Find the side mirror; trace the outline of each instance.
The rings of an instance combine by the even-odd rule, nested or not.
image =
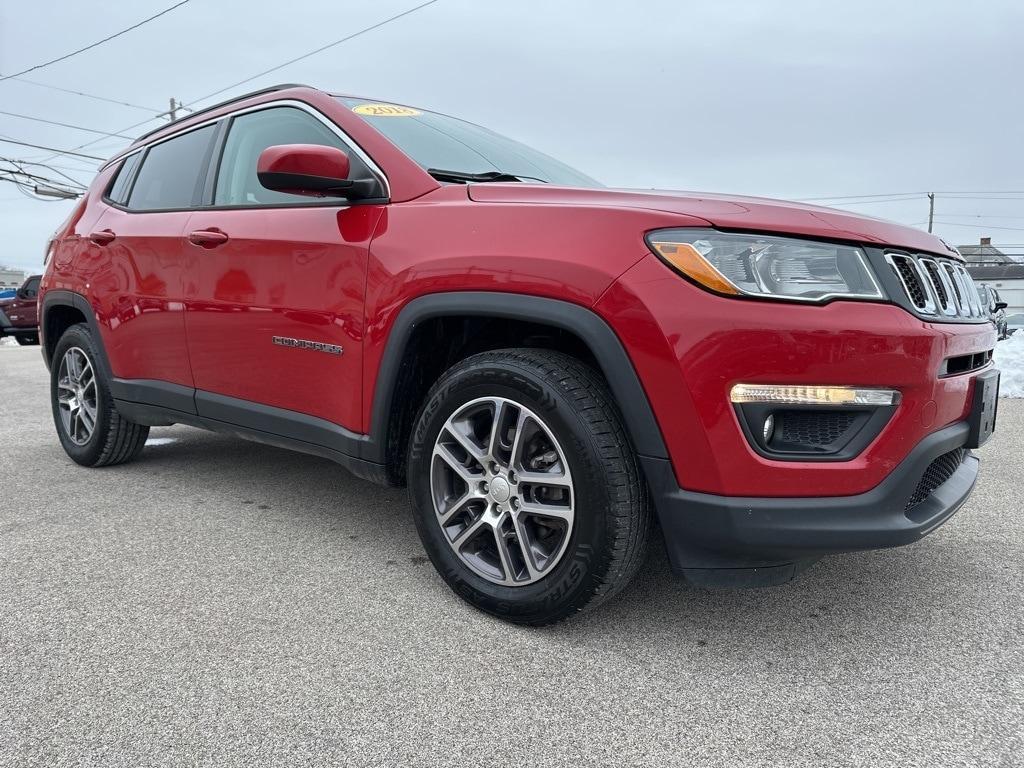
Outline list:
[[[995,304],[995,311],[999,311],[1004,310],[1008,307],[1008,303],[1003,301],[997,301]]]
[[[317,197],[336,197],[353,199],[364,196],[360,194],[362,185],[348,178],[350,170],[349,157],[342,149],[322,145],[292,144],[267,147],[259,156],[257,166],[257,177],[262,187],[279,192]]]

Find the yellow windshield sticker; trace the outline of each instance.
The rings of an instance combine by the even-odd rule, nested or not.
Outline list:
[[[391,104],[377,103],[371,103],[369,104],[362,104],[352,108],[354,112],[361,115],[379,117],[401,117],[416,116],[422,113],[418,110],[413,108]]]

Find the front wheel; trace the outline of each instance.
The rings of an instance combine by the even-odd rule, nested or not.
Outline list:
[[[626,585],[642,561],[650,523],[649,504],[637,462],[609,392],[599,374],[573,357],[547,350],[515,349],[476,354],[446,372],[432,389],[419,415],[410,448],[409,488],[419,534],[435,567],[456,593],[480,609],[513,622],[532,625],[550,624],[613,596]]]

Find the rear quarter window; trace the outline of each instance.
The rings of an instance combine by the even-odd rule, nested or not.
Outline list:
[[[192,207],[199,196],[200,174],[206,163],[215,126],[209,125],[154,145],[147,151],[130,193],[128,208],[135,210],[179,209]]]
[[[107,198],[113,202],[123,205],[127,204],[131,184],[135,171],[142,156],[142,152],[137,152],[125,158],[108,189]]]

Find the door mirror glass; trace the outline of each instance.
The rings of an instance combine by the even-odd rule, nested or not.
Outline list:
[[[350,197],[355,185],[349,178],[350,164],[348,154],[339,148],[321,145],[303,144],[269,146],[260,153],[257,165],[257,176],[262,187],[275,191],[317,197]]]

